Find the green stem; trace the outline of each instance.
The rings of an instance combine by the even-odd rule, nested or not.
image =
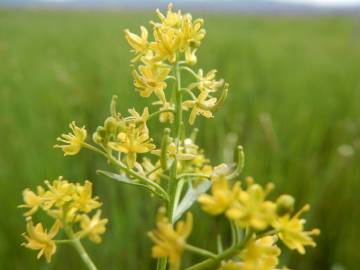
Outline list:
[[[172,125],[172,129],[174,133],[174,137],[176,145],[176,150],[177,152],[179,147],[180,141],[181,130],[182,118],[182,103],[181,82],[180,69],[180,65],[178,62],[175,64],[176,86],[174,90],[175,92],[175,120]],[[167,193],[168,195],[167,216],[170,222],[173,223],[173,216],[175,203],[176,199],[177,185],[177,160],[176,157],[170,168],[169,180],[168,182]],[[158,259],[157,270],[166,270],[167,264],[167,260],[166,256]]]
[[[210,178],[210,176],[206,174],[196,173],[184,173],[179,175],[178,174],[178,179],[184,178],[187,177],[191,177],[206,178]]]
[[[270,230],[261,234],[257,235],[256,239],[259,239],[267,236],[271,236],[277,234],[278,232],[278,230],[277,230],[273,229],[275,230]]]
[[[146,173],[146,176],[148,176],[160,169],[161,169],[161,166],[157,166],[159,167],[156,167],[150,171]]]
[[[150,114],[148,118],[148,120],[149,120],[154,117],[162,113],[169,112],[175,113],[175,110],[173,109],[162,109],[164,110],[160,110]]]
[[[185,183],[184,181],[180,179],[178,182],[177,187],[176,196],[175,194],[174,208],[176,209],[179,203],[182,191]]]
[[[185,249],[191,252],[198,254],[202,256],[213,258],[216,258],[216,254],[204,249],[193,246],[189,244],[186,244],[185,247]]]
[[[231,230],[231,234],[232,246],[236,245],[237,244],[239,240],[238,238],[238,234],[235,222],[234,221],[230,221]]]
[[[73,244],[73,240],[69,239],[65,239],[63,240],[55,240],[55,243],[58,244]]]
[[[179,148],[180,142],[181,129],[182,117],[182,102],[181,85],[181,81],[180,68],[177,62],[175,66],[176,82],[177,84],[175,89],[175,109],[176,111],[175,116],[175,120],[173,124],[173,128],[176,146],[176,151],[177,153]],[[168,183],[168,190],[167,190],[169,197],[169,201],[167,209],[167,216],[172,223],[173,219],[174,207],[175,203],[177,184],[177,167],[178,161],[176,157],[170,169],[170,179]]]
[[[182,66],[181,69],[186,71],[190,73],[192,75],[197,79],[199,79],[198,73],[197,75],[191,68],[184,66]]]
[[[193,100],[196,100],[197,99],[195,95],[192,93],[190,89],[186,88],[182,88],[181,91],[190,95]]]
[[[69,240],[79,254],[81,258],[89,270],[97,270],[97,268],[92,260],[81,243],[80,239],[74,235],[74,233],[71,227],[67,226],[64,227],[66,233],[69,238]]]
[[[158,195],[161,199],[168,200],[168,195],[167,193],[161,186],[147,178],[139,174],[132,170],[122,163],[113,157],[112,155],[105,152],[89,144],[83,142],[83,146],[88,149],[100,154],[101,155],[105,157],[112,164],[119,168],[119,169],[141,181],[144,182],[150,186],[155,190],[154,194]]]
[[[231,247],[215,257],[215,258],[205,260],[197,264],[187,268],[186,270],[196,270],[209,269],[213,269],[218,265],[220,264],[222,260],[228,259],[232,257],[237,254],[240,250],[244,248],[244,247],[251,238],[253,235],[252,231],[249,231],[241,242],[236,245]]]
[[[79,254],[83,261],[86,265],[89,270],[97,270],[97,268],[91,259],[86,251],[78,238],[74,238],[72,242],[73,244],[73,245]]]

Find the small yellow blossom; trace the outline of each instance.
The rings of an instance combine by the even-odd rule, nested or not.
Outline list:
[[[139,71],[134,70],[132,73],[134,80],[134,84],[136,88],[140,91],[140,95],[144,97],[149,97],[153,92],[157,96],[162,103],[166,103],[166,99],[164,91],[167,85],[165,81],[171,70],[170,68],[161,66],[147,66],[142,65],[138,67]]]
[[[132,63],[138,60],[141,56],[146,54],[148,49],[149,44],[148,41],[148,32],[146,28],[142,26],[140,27],[141,31],[141,35],[139,36],[133,33],[132,33],[127,29],[123,32],[125,32],[125,37],[130,45],[133,49],[133,50],[136,55],[134,59],[132,59]]]
[[[235,195],[239,192],[240,187],[238,182],[234,185],[231,191],[228,186],[228,181],[225,175],[221,175],[219,176],[212,176],[212,182],[211,191],[212,195],[205,194],[199,195],[198,202],[202,205],[202,209],[206,212],[212,215],[217,215],[221,214],[227,210],[231,205]]]
[[[174,115],[173,111],[166,111],[168,112],[164,112],[160,113],[159,119],[161,123],[167,123],[165,122],[173,123],[174,119]],[[161,108],[159,109],[162,110],[174,110],[174,108],[173,104],[169,103],[170,102],[165,102]]]
[[[99,208],[102,204],[98,201],[98,197],[92,197],[92,184],[90,181],[86,180],[84,185],[77,184],[76,187],[77,194],[75,195],[73,207],[85,213],[88,213],[95,209]]]
[[[137,159],[137,153],[145,153],[150,151],[154,149],[155,145],[151,143],[148,132],[145,131],[138,128],[133,124],[131,123],[125,132],[120,132],[117,137],[119,142],[109,142],[109,146],[113,149],[120,152],[127,154],[127,163],[130,168],[133,168]]]
[[[197,88],[201,91],[211,92],[215,92],[221,87],[224,85],[224,80],[215,80],[217,70],[213,70],[209,71],[205,76],[202,69],[199,69],[197,76],[198,76],[198,81],[194,83],[190,84],[189,89],[191,90],[195,88]]]
[[[256,184],[251,184],[246,190],[242,190],[238,193],[237,197],[233,202],[232,206],[227,210],[226,215],[229,219],[234,220],[241,227],[246,227],[250,226],[258,230],[262,230],[269,226],[269,225],[273,220],[275,216],[275,203],[265,200],[267,193],[260,185]]]
[[[304,246],[311,246],[315,248],[316,244],[311,236],[320,234],[320,230],[316,229],[309,231],[304,231],[304,227],[305,219],[299,219],[299,216],[304,212],[309,210],[309,205],[306,205],[291,218],[289,213],[281,217],[279,217],[274,221],[272,225],[278,232],[279,238],[283,241],[286,246],[292,250],[297,250],[301,254],[305,254],[305,250]]]
[[[43,254],[48,262],[51,262],[51,257],[55,254],[56,250],[56,245],[53,239],[58,232],[60,227],[60,222],[56,221],[48,233],[46,229],[45,230],[40,222],[35,227],[31,219],[32,218],[28,218],[26,228],[27,226],[27,234],[28,235],[24,234],[24,238],[29,242],[22,244],[26,247],[33,250],[40,250],[37,256],[38,260]]]
[[[173,5],[172,3],[169,3],[167,9],[167,13],[165,17],[158,8],[156,11],[156,12],[162,24],[154,23],[156,26],[173,27],[179,26],[182,20],[182,18],[181,11],[175,12],[172,11]]]
[[[157,225],[157,229],[149,233],[149,236],[155,244],[152,249],[152,257],[169,257],[170,269],[173,270],[177,270],[180,268],[181,258],[186,242],[187,237],[189,236],[192,230],[193,222],[193,218],[191,213],[188,213],[186,217],[186,221],[181,221],[177,222],[175,231],[170,222],[165,218],[159,219]]]
[[[148,132],[147,123],[149,116],[149,112],[148,107],[146,107],[143,109],[143,113],[141,115],[133,108],[128,110],[128,111],[131,115],[131,117],[129,117],[130,120],[140,124],[139,128],[144,129],[144,131]]]
[[[189,117],[189,121],[190,125],[193,125],[197,116],[199,114],[207,118],[211,118],[213,117],[213,113],[211,111],[214,107],[216,105],[217,99],[215,98],[209,98],[208,100],[209,93],[205,91],[200,93],[196,100],[188,100],[184,102],[183,103],[183,108],[186,110],[190,108],[192,108],[192,110]]]
[[[242,250],[239,256],[242,262],[242,266],[237,269],[242,270],[274,270],[278,263],[278,257],[281,252],[279,248],[275,245],[278,237],[272,236],[268,236],[255,240],[251,240],[246,246],[244,250]]]
[[[154,37],[155,41],[150,43],[150,48],[155,54],[155,59],[162,61],[163,60],[167,60],[171,63],[176,63],[176,54],[180,47],[180,41],[181,43],[179,32],[177,29],[171,28],[155,27],[154,32]]]
[[[193,23],[192,20],[192,16],[189,14],[185,14],[183,17],[181,31],[181,36],[182,42],[181,46],[183,50],[184,50],[191,47],[196,47],[200,46],[200,44],[206,33],[205,29],[202,28],[204,24],[204,23],[203,19],[196,19]]]
[[[28,188],[23,191],[23,196],[24,204],[20,205],[19,204],[19,208],[30,208],[30,210],[24,213],[24,216],[28,216],[32,215],[38,210],[42,203],[43,203],[44,199],[42,195],[44,194],[44,189],[40,186],[38,186],[37,189],[37,194],[29,189]]]
[[[80,223],[81,231],[76,234],[80,237],[87,236],[92,242],[96,243],[100,243],[102,240],[100,235],[104,233],[105,233],[106,229],[105,225],[108,223],[108,219],[100,219],[101,213],[99,209],[94,216],[90,219],[88,215],[82,215],[79,217]]]
[[[192,65],[196,64],[197,60],[196,53],[197,50],[196,49],[192,49],[189,47],[185,49],[185,62],[190,65]]]
[[[57,178],[59,179],[53,181],[51,185],[48,181],[45,181],[46,185],[48,186],[49,190],[45,192],[44,196],[45,200],[44,202],[44,206],[47,210],[54,206],[59,207],[61,207],[72,200],[75,190],[75,185],[65,180],[64,181],[62,177]]]
[[[69,126],[72,131],[72,133],[64,134],[57,138],[57,141],[64,143],[64,145],[54,145],[55,148],[61,148],[63,151],[65,156],[68,155],[76,155],[81,149],[83,144],[87,137],[87,132],[84,126],[81,128],[76,126],[75,122],[73,122],[69,124]]]

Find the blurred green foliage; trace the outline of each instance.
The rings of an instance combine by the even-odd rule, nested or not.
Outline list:
[[[215,67],[230,84],[230,95],[224,107],[216,113],[215,121],[200,119],[199,143],[216,164],[224,159],[230,161],[235,143],[244,145],[246,153],[246,167],[244,175],[252,175],[262,183],[272,180],[277,186],[276,192],[296,195],[298,207],[309,201],[313,207],[308,217],[311,227],[318,226],[322,230],[317,249],[309,249],[306,256],[283,254],[283,261],[293,269],[356,269],[360,262],[357,249],[360,232],[360,76],[360,25],[358,19],[347,17],[265,17],[204,15],[208,35],[199,52],[199,64],[207,70]],[[71,247],[60,247],[52,264],[47,265],[44,260],[36,261],[34,252],[20,247],[24,225],[23,212],[16,208],[21,202],[21,191],[26,187],[34,187],[46,179],[52,179],[60,175],[77,181],[89,178],[95,182],[96,192],[104,201],[105,214],[110,220],[109,229],[101,246],[88,245],[90,252],[101,269],[153,269],[154,262],[150,257],[150,242],[145,233],[154,227],[153,219],[158,202],[144,193],[111,181],[95,174],[96,168],[105,168],[106,164],[91,153],[83,151],[76,157],[63,158],[61,152],[52,149],[56,137],[67,129],[67,124],[73,120],[93,131],[108,114],[108,104],[113,94],[119,95],[119,109],[123,112],[130,107],[142,108],[146,102],[133,89],[130,74],[128,46],[124,40],[122,30],[126,28],[137,31],[140,24],[146,25],[152,15],[148,13],[118,12],[14,11],[2,10],[0,16],[0,269],[85,269]],[[201,246],[214,246],[215,235],[220,230],[228,230],[222,219],[211,220],[195,209],[197,216],[191,241]],[[156,123],[153,127],[155,136],[161,132],[161,127]],[[185,256],[186,261],[199,259]]]

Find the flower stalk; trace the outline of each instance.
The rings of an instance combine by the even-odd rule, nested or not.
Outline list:
[[[81,242],[78,238],[74,238],[72,244],[75,248],[79,254],[81,258],[89,270],[97,270],[97,268],[86,251]]]

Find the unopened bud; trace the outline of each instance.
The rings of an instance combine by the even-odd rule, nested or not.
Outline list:
[[[282,216],[289,213],[293,212],[294,208],[295,200],[292,196],[285,194],[279,197],[276,202],[276,210],[278,215]]]
[[[116,117],[111,116],[107,118],[104,123],[104,126],[107,132],[111,133],[115,133],[117,129],[118,123],[117,119],[114,118]]]
[[[92,137],[93,141],[97,144],[101,144],[103,140],[103,138],[97,133],[99,132],[94,132]]]

